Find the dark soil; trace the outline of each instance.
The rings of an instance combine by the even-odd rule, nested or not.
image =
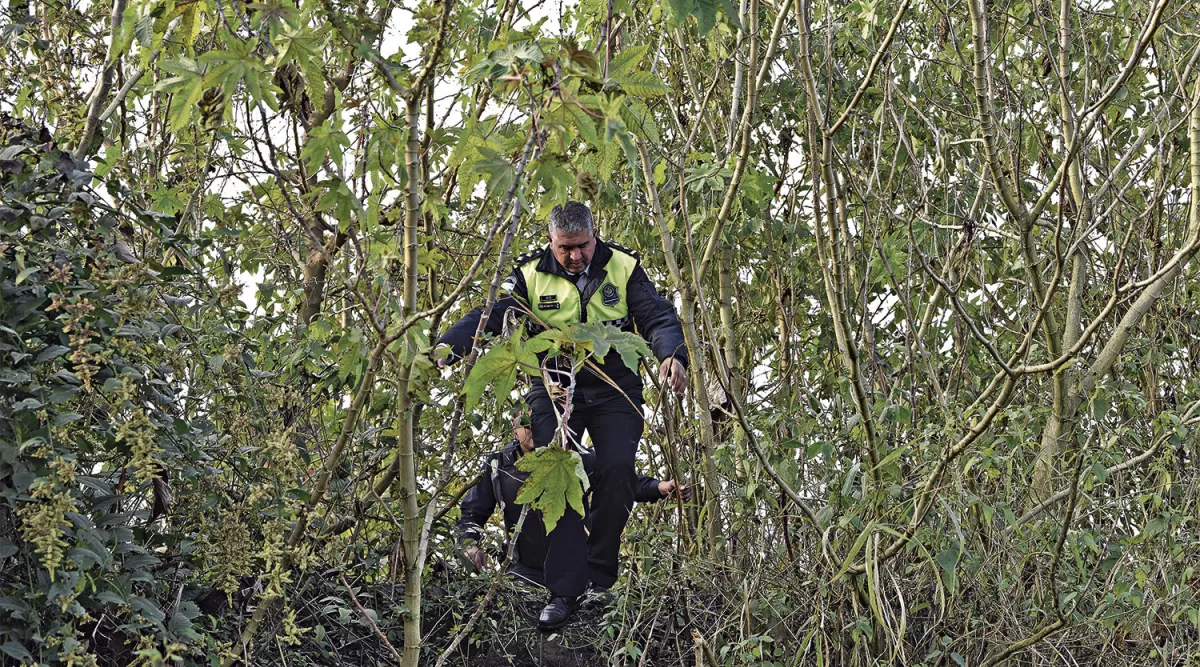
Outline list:
[[[512,588],[500,591],[492,608],[480,622],[472,636],[479,642],[465,650],[460,649],[460,661],[450,663],[467,667],[606,667],[609,661],[595,648],[604,635],[604,608],[583,608],[575,612],[569,624],[558,633],[544,633],[536,629],[536,618],[546,601],[544,592]]]

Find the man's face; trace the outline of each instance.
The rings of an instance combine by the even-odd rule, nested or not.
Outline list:
[[[570,273],[580,273],[589,266],[596,248],[596,238],[594,232],[567,233],[554,231],[548,235],[552,252],[559,263]]]
[[[526,453],[534,449],[534,443],[531,429],[527,426],[517,424],[513,428],[513,436],[518,442],[522,450]]]

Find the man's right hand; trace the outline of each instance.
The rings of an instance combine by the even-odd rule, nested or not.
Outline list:
[[[466,548],[463,553],[467,560],[474,566],[477,571],[481,571],[486,566],[486,551],[475,545],[471,545]]]
[[[438,369],[445,369],[449,364],[449,356],[437,358],[435,363]],[[436,346],[433,351],[435,358],[442,349],[450,347],[449,345],[443,343]]]

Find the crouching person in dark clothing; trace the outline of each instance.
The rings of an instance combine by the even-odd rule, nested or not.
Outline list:
[[[523,506],[516,504],[517,493],[529,474],[517,469],[516,463],[522,455],[535,449],[528,413],[514,419],[513,434],[514,440],[501,451],[495,452],[488,457],[476,483],[460,503],[461,516],[456,526],[460,543],[465,544],[463,555],[479,570],[486,565],[486,553],[479,544],[482,528],[488,521],[498,505],[501,511],[506,534],[510,535],[519,521]],[[508,572],[517,578],[545,587],[544,566],[548,541],[540,512],[532,509],[526,517],[513,550]],[[640,475],[635,485],[635,501],[641,503],[655,502],[676,492],[677,483],[672,480],[663,481]],[[591,476],[595,463],[595,452],[585,451],[581,455],[586,472]],[[686,485],[679,491],[685,500],[690,494]]]

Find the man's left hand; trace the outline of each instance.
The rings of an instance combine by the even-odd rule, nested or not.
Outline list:
[[[681,485],[674,480],[659,481],[658,489],[661,496],[665,498],[670,497],[678,491],[680,500],[687,502],[691,500],[692,494],[691,486],[686,481]]]
[[[681,396],[684,392],[686,385],[686,372],[682,363],[674,357],[669,357],[661,362],[658,375],[660,383],[666,384],[677,395]]]
[[[465,557],[474,567],[477,571],[481,571],[486,566],[486,552],[476,545],[470,545],[463,552]]]

